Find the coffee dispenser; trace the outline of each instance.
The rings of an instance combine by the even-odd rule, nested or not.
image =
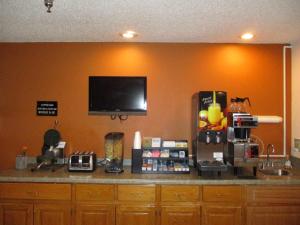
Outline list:
[[[105,172],[114,173],[119,173],[123,172],[123,164],[124,144],[124,133],[118,132],[111,132],[113,133],[108,133],[105,137],[105,161],[106,159],[105,168]]]
[[[239,113],[231,112],[228,115],[228,121],[227,138],[228,146],[227,151],[225,154],[225,161],[234,167],[234,174],[238,176],[256,176],[256,169],[258,164],[259,158],[258,159],[259,151],[259,146],[257,142],[252,141],[250,137],[252,128],[256,128],[258,125],[258,118],[248,113],[238,112]]]
[[[220,91],[201,91],[194,94],[192,100],[192,110],[193,114],[192,121],[192,145],[194,166],[198,169],[199,175],[203,175],[205,174],[212,175],[216,174],[220,175],[222,171],[226,171],[228,167],[224,164],[223,157],[224,150],[226,147],[226,125],[227,127],[226,108],[227,104],[226,97],[226,92]]]

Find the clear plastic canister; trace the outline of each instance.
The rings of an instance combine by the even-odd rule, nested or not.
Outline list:
[[[124,133],[118,132],[111,132],[113,133],[108,133],[105,137],[105,158],[106,162],[105,167],[105,171],[108,172],[118,173],[123,172],[123,165],[124,145]]]

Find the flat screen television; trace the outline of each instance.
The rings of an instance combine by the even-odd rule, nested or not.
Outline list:
[[[147,77],[127,76],[89,76],[89,114],[116,115],[145,115],[147,111]]]

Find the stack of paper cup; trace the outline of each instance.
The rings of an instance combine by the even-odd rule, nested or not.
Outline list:
[[[141,134],[140,131],[136,131],[134,135],[134,138],[133,149],[141,149],[141,140],[142,142],[141,138]]]

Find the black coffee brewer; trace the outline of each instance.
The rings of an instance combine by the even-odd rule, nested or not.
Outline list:
[[[259,144],[251,140],[250,136],[252,128],[256,128],[258,125],[258,118],[246,112],[229,112],[228,114],[227,143],[228,147],[225,153],[225,162],[233,166],[234,170],[234,175],[244,177],[244,176],[251,177],[256,177],[256,169],[258,164],[259,158]]]

